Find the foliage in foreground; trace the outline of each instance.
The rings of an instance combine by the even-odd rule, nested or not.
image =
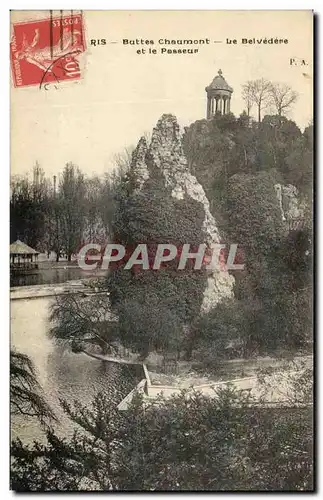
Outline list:
[[[118,412],[101,393],[97,395],[91,408],[86,408],[76,401],[73,406],[63,402],[64,410],[81,429],[75,432],[73,439],[62,439],[52,430],[48,430],[46,444],[35,443],[33,447],[24,446],[18,439],[12,443],[12,488],[17,491],[126,490],[155,491],[193,490],[215,491],[240,490],[244,491],[261,490],[312,490],[312,417],[310,407],[268,408],[250,406],[250,397],[230,388],[220,391],[217,399],[210,399],[197,393],[188,398],[186,392],[167,400],[160,398],[157,403],[145,406],[139,394],[133,401],[128,411]]]
[[[54,418],[53,414],[46,402],[40,385],[37,380],[35,369],[33,363],[27,355],[11,350],[10,357],[10,405],[12,414],[20,414],[28,416],[38,417],[41,422],[45,423]]]

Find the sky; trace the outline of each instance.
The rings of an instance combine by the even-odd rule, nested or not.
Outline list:
[[[114,156],[130,146],[135,146],[141,135],[150,132],[163,113],[174,113],[182,127],[206,116],[206,87],[221,69],[226,80],[234,89],[231,101],[231,111],[238,116],[244,108],[240,87],[245,81],[262,78],[287,84],[300,95],[289,116],[303,129],[313,117],[312,95],[313,91],[313,40],[311,11],[83,11],[85,37],[87,48],[81,59],[81,79],[60,83],[56,89],[52,86],[47,90],[34,86],[14,88],[11,81],[11,175],[26,174],[37,160],[48,176],[57,175],[69,160],[78,165],[88,176],[111,171],[114,166]],[[193,45],[199,51],[195,54],[160,54],[161,48],[184,48],[179,45],[159,45],[158,39],[210,39],[210,44]],[[12,23],[48,18],[50,11],[13,11],[11,18]],[[241,44],[242,38],[271,39],[288,39],[288,44]],[[130,40],[141,39],[154,41],[153,45],[137,45],[123,44],[124,39]],[[91,46],[91,39],[106,39],[106,45]],[[157,54],[147,54],[148,48],[157,49]],[[237,44],[228,44],[227,39],[237,39]],[[142,48],[146,49],[146,54],[136,54]],[[297,64],[289,64],[292,58]]]

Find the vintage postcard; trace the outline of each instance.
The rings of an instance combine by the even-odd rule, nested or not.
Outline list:
[[[10,379],[11,437],[10,489],[18,492],[77,491],[232,491],[315,491],[313,407],[313,71],[313,11],[150,11],[32,10],[11,12],[10,51],[11,94],[10,285],[11,324]]]

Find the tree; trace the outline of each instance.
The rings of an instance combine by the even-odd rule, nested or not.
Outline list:
[[[151,346],[160,347],[164,352],[168,348],[176,348],[170,341],[171,336],[178,337],[178,324],[182,327],[199,314],[206,282],[206,275],[204,271],[187,270],[176,272],[178,261],[174,260],[167,268],[158,270],[124,269],[124,263],[115,269],[112,268],[107,278],[107,286],[110,292],[111,304],[113,310],[119,318],[120,334],[126,345],[137,348],[142,355]],[[125,195],[120,199],[113,226],[115,241],[126,246],[128,252],[136,247],[138,243],[147,242],[153,255],[158,243],[172,243],[178,247],[188,242],[197,246],[205,240],[203,229],[204,209],[201,203],[187,197],[181,200],[174,199],[160,179],[148,179],[139,193],[132,189],[132,180],[130,177],[125,186]],[[132,317],[129,329],[129,315],[126,311],[126,306],[130,307],[132,311],[137,308],[136,312]],[[165,320],[165,327],[155,327],[160,314]],[[156,331],[164,336],[156,344]],[[150,320],[146,317],[149,313]]]
[[[239,128],[239,125],[233,114],[225,115],[218,114],[211,120],[198,120],[186,128],[183,138],[183,148],[191,170],[203,187],[207,196],[210,201],[211,212],[216,216],[221,230],[221,206],[225,201],[228,176],[230,175],[230,160],[232,156],[232,150],[235,145],[233,138],[236,132]],[[234,167],[238,168],[236,162]]]
[[[249,81],[243,85],[242,88],[242,97],[245,103],[248,119],[250,116],[250,112],[254,103],[253,92],[253,82]]]
[[[266,108],[269,104],[270,100],[270,94],[271,84],[267,79],[262,78],[255,80],[246,82],[242,87],[243,96],[249,103],[253,103],[256,105],[258,112],[258,122],[261,123],[261,111]]]
[[[237,174],[231,177],[229,181],[228,198],[227,210],[230,223],[230,235],[233,241],[237,241],[246,250],[246,257],[250,263],[260,255],[265,255],[271,252],[275,245],[282,235],[283,229],[278,200],[274,189],[275,179],[274,173],[262,172],[255,175]]]
[[[293,91],[290,86],[280,83],[272,83],[269,88],[269,91],[271,103],[275,108],[279,116],[282,116],[283,114],[287,114],[291,106],[297,101],[298,97],[297,92]]]
[[[101,393],[97,395],[91,407],[87,408],[77,401],[74,405],[63,403],[64,411],[78,426],[72,439],[63,439],[50,429],[47,434],[47,444],[36,443],[31,447],[25,446],[19,440],[12,443],[12,488],[17,491],[77,491],[81,490],[126,491],[258,491],[311,491],[313,486],[312,410],[308,403],[295,406],[291,400],[288,408],[272,408],[264,406],[255,406],[251,396],[230,387],[217,391],[217,396],[212,399],[195,392],[190,395],[186,392],[168,399],[161,397],[153,402],[145,401],[138,393],[126,411],[118,412]]]
[[[283,183],[290,183],[286,175],[288,170],[287,163],[287,158],[294,149],[297,142],[302,136],[301,131],[295,122],[283,116],[273,115],[265,115],[261,123],[256,127],[255,134],[257,153],[257,170],[266,170],[275,169],[278,174],[281,174]]]
[[[266,172],[260,172],[254,176],[235,175],[230,178],[228,194],[228,215],[230,240],[238,241],[244,250],[245,258],[245,274],[236,280],[235,297],[241,301],[241,322],[249,350],[255,348],[267,350],[277,350],[285,345],[294,348],[304,348],[310,337],[312,323],[311,310],[311,254],[310,231],[307,227],[288,232],[282,221],[277,198],[274,190],[275,176]],[[242,320],[245,314],[249,319],[249,323]],[[249,309],[252,303],[253,312]]]
[[[56,262],[58,262],[62,252],[63,244],[63,234],[62,225],[61,208],[62,210],[57,192],[56,184],[57,176],[55,175],[53,179],[53,188],[51,202],[51,227],[52,231],[51,244],[51,248],[56,254]]]
[[[73,253],[77,252],[80,247],[82,240],[82,236],[84,224],[85,208],[85,182],[84,177],[79,168],[71,163],[67,163],[64,169],[59,185],[59,190],[57,200],[59,204],[59,219],[61,227],[64,250],[67,256],[69,262]]]
[[[98,230],[99,216],[99,209],[101,186],[101,181],[99,177],[95,176],[85,180],[85,187],[84,194],[85,192],[84,206],[85,204],[84,213],[85,220],[84,225],[84,230],[86,233],[89,242],[94,242],[97,235]]]
[[[129,172],[131,164],[132,158],[132,154],[135,148],[132,146],[128,146],[130,147],[125,147],[123,151],[114,155],[114,163],[115,167],[111,175],[111,178],[114,184],[119,184],[121,179]]]
[[[112,226],[112,221],[114,217],[116,206],[116,195],[118,187],[118,183],[112,180],[110,175],[106,173],[101,181],[100,189],[99,198],[97,209],[102,222],[102,224],[105,229],[106,235],[111,236]]]
[[[232,176],[229,180],[227,209],[228,233],[231,241],[237,241],[244,252],[245,258],[245,273],[236,280],[235,296],[240,302],[240,321],[242,326],[240,337],[244,344],[245,352],[273,349],[277,348],[277,341],[280,336],[279,328],[274,327],[275,317],[270,310],[270,305],[278,291],[276,279],[279,274],[280,259],[276,259],[275,250],[279,245],[284,232],[278,200],[274,189],[275,177],[272,173],[262,171],[254,175],[238,174]]]
[[[147,357],[150,352],[167,352],[176,353],[178,357],[182,346],[183,336],[183,327],[181,318],[175,308],[170,306],[170,301],[161,302],[157,294],[153,295],[147,294],[143,303],[140,299],[133,298],[123,301],[119,311],[119,325],[120,339],[123,344],[140,353],[143,359]]]
[[[114,218],[118,203],[117,200],[120,196],[123,188],[123,184],[129,173],[133,148],[131,147],[126,147],[123,152],[115,155],[114,160],[115,167],[111,173],[107,173],[105,174],[101,183],[101,190],[98,205],[98,209],[103,225],[106,229],[106,233],[112,238],[112,222]]]
[[[37,417],[43,424],[52,420],[54,416],[50,408],[44,398],[41,387],[38,382],[34,366],[29,357],[12,349],[10,355],[10,398],[11,414],[21,414],[21,415]]]
[[[235,299],[220,303],[206,314],[202,315],[195,321],[186,341],[185,346],[188,358],[192,356],[194,360],[200,361],[205,368],[210,371],[216,371],[218,367],[219,361],[234,356],[239,358],[239,354],[244,354],[243,349],[243,343],[244,337],[241,332],[244,327],[241,303]]]
[[[313,191],[313,145],[311,140],[309,137],[310,131],[308,127],[301,136],[295,141],[293,149],[291,149],[286,159],[285,177],[288,183],[295,185],[300,192],[301,196],[305,198],[310,205],[312,205]]]
[[[45,177],[44,172],[37,162],[33,169],[33,178],[32,182],[28,177],[13,177],[11,184],[11,190],[10,211],[11,215],[10,228],[10,237],[13,242],[17,239],[22,240],[33,248],[43,251],[47,249],[48,243],[50,213],[49,192],[49,185],[48,181]]]
[[[102,354],[106,354],[110,352],[114,353],[114,349],[112,343],[118,338],[116,333],[115,320],[111,315],[110,301],[105,294],[95,293],[93,294],[77,296],[72,294],[57,296],[51,307],[50,320],[52,323],[51,334],[54,338],[66,342],[69,347],[75,352],[83,352],[88,355],[88,347],[99,347]],[[89,287],[93,289],[100,285],[99,283],[94,283]]]

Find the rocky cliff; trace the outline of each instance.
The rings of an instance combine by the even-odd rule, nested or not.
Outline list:
[[[220,243],[220,237],[216,222],[210,211],[210,205],[202,186],[190,172],[187,160],[183,153],[180,130],[175,116],[166,114],[161,117],[153,131],[150,145],[146,144],[145,138],[141,138],[133,155],[131,169],[135,189],[140,190],[149,177],[156,174],[162,179],[164,186],[170,190],[172,198],[180,200],[187,196],[198,202],[203,206],[204,214],[203,230],[207,244]],[[234,278],[225,271],[216,270],[209,275],[201,310],[205,313],[222,300],[233,296],[233,290]]]
[[[285,185],[280,184],[276,184],[275,189],[279,203],[283,222],[286,222],[294,220],[303,219],[304,215],[305,208],[299,199],[299,194],[297,188],[291,184]]]

